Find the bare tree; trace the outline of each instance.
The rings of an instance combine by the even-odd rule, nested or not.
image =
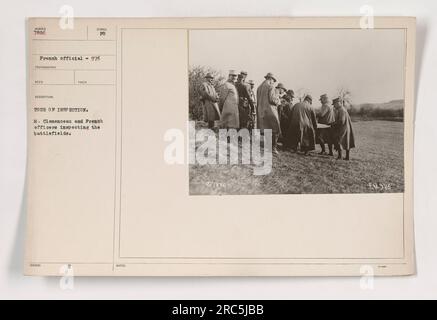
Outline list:
[[[346,87],[342,87],[338,89],[338,96],[343,106],[343,107],[348,108],[352,106],[352,95],[349,89],[345,88]]]
[[[297,99],[300,101],[298,102],[302,102],[307,95],[310,94],[309,90],[305,88],[299,88],[296,92],[295,94]]]

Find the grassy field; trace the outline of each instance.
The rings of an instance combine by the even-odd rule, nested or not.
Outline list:
[[[308,193],[364,193],[387,192],[403,192],[404,187],[403,168],[403,122],[373,120],[354,122],[353,126],[357,148],[351,150],[351,161],[337,160],[333,157],[317,155],[321,148],[316,146],[316,151],[309,156],[281,151],[279,155],[273,158],[273,171],[267,176],[254,176],[251,165],[191,165],[190,170],[190,194],[285,194]]]

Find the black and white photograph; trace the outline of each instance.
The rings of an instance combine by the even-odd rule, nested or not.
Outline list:
[[[400,193],[404,191],[404,93],[406,50],[406,35],[404,29],[358,29],[223,29],[189,30],[189,118],[196,133],[195,150],[196,158],[205,156],[208,160],[191,162],[189,169],[189,195],[310,194],[351,193]],[[261,173],[256,170],[261,165],[268,169]],[[237,159],[231,159],[233,152]]]

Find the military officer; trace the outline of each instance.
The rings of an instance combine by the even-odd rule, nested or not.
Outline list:
[[[269,72],[265,77],[265,79],[262,83],[257,89],[257,112],[258,128],[262,130],[268,129],[272,130],[272,151],[274,154],[278,154],[277,145],[278,138],[281,132],[278,111],[277,109],[281,102],[280,97],[276,89],[274,84],[276,80],[275,76]]]
[[[335,121],[332,126],[333,130],[333,136],[335,147],[338,152],[338,159],[342,159],[342,151],[343,149],[347,152],[344,160],[350,160],[350,149],[355,147],[354,133],[353,132],[351,119],[340,98],[333,99],[333,103],[335,110]]]
[[[220,120],[221,127],[230,129],[231,128],[237,129],[240,127],[239,123],[239,119],[238,100],[239,102],[238,93],[235,85],[238,75],[235,70],[229,70],[228,80],[220,86],[219,91],[219,106],[222,110]]]
[[[205,77],[206,82],[202,83],[201,90],[201,94],[204,110],[204,121],[208,123],[208,128],[214,128],[214,122],[220,119],[220,113],[218,105],[219,97],[217,93],[213,84],[214,78],[210,73],[207,73]]]
[[[329,151],[329,155],[333,156],[333,149],[332,129],[331,125],[335,122],[335,118],[333,106],[329,105],[329,99],[327,94],[322,94],[319,99],[322,105],[320,109],[317,113],[317,122],[328,127],[321,128],[317,128],[317,143],[319,143],[321,147],[321,151],[320,154],[326,154],[325,148],[325,144],[328,144]]]
[[[306,155],[310,151],[315,150],[315,134],[317,126],[316,114],[312,106],[312,98],[310,95],[306,95],[303,101],[295,104],[290,113],[290,120],[287,135],[286,144],[287,148],[291,148],[293,151],[297,151],[297,147],[300,146],[300,150]]]
[[[240,128],[247,128],[250,123],[252,113],[254,109],[254,102],[251,97],[250,90],[250,85],[245,82],[247,75],[247,71],[241,71],[238,77],[238,80],[236,84],[239,100],[239,116]]]
[[[255,84],[253,80],[249,80],[248,83],[250,86],[250,93],[254,108],[253,108],[251,116],[250,122],[248,125],[249,129],[257,128],[256,127],[256,113],[257,107],[256,94],[254,88]]]

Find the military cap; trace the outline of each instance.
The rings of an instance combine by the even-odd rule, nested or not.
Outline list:
[[[323,94],[320,96],[320,100],[326,99],[327,101],[328,99],[328,98],[327,94]]]
[[[308,94],[308,95],[305,96],[304,100],[308,100],[312,102],[312,96]]]
[[[266,74],[265,78],[267,79],[268,78],[272,78],[275,82],[276,80],[276,79],[274,75],[272,75],[274,74],[270,72]]]
[[[282,89],[286,91],[287,90],[282,83],[277,83],[279,84],[275,87],[278,89]]]
[[[290,89],[288,90],[287,91],[287,95],[291,96],[289,97],[294,97],[295,95],[294,91]]]
[[[239,74],[234,70],[230,70],[229,73],[229,75],[233,75],[237,76]]]
[[[341,101],[342,100],[338,97],[334,99],[333,98],[332,104],[334,104]]]
[[[254,85],[254,81],[253,80],[249,80],[248,83],[248,84],[253,85]]]
[[[208,78],[213,79],[214,77],[210,74],[212,73],[207,73],[205,76],[205,78]]]
[[[245,71],[241,71],[240,74],[246,76],[249,74]]]

